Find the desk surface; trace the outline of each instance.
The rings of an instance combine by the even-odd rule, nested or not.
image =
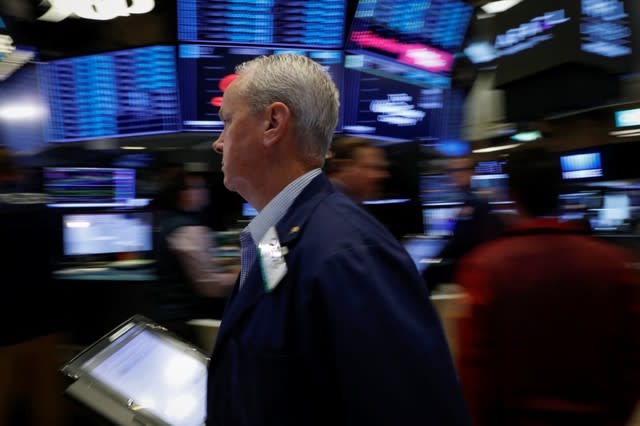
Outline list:
[[[156,275],[153,268],[149,267],[134,269],[123,269],[103,267],[78,267],[76,268],[67,268],[54,271],[53,275],[54,279],[62,281],[110,281],[117,282],[121,281],[128,282],[135,281],[152,281],[156,279]]]

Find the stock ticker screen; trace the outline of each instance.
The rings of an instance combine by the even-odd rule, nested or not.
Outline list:
[[[176,71],[175,48],[171,46],[152,46],[60,60],[39,65],[39,75],[41,87],[48,101],[51,115],[46,133],[47,140],[51,142],[64,142],[109,137],[140,135],[178,131],[180,124]]]
[[[45,191],[50,197],[51,202],[50,206],[71,207],[109,207],[125,205],[131,200],[135,199],[136,189],[135,169],[125,168],[100,168],[78,167],[46,167],[43,173]]]
[[[458,52],[465,36],[467,28],[473,12],[473,7],[461,0],[412,0],[400,2],[396,0],[359,0],[351,31],[351,37],[347,44],[348,49],[360,47],[353,39],[354,33],[369,31],[384,37],[393,38],[404,43],[411,44],[421,43],[448,52]]]
[[[450,76],[454,63],[454,55],[460,48],[465,36],[474,8],[461,0],[443,0],[398,2],[390,0],[361,0],[358,4],[346,45],[347,54],[346,67],[399,80],[428,88],[433,87],[444,88],[450,86]]]
[[[342,48],[345,20],[346,0],[311,0],[301,1],[279,0],[181,0],[178,3],[178,37],[180,41],[225,44],[236,43],[246,45],[277,46],[298,46],[322,48]]]
[[[233,79],[236,66],[244,62],[262,55],[293,53],[304,55],[321,64],[332,79],[341,93],[343,82],[343,54],[340,50],[275,49],[252,47],[200,45],[180,45],[179,52],[178,68],[180,76],[179,82],[183,123],[182,128],[186,131],[213,131],[222,130],[223,124],[218,115],[224,91]],[[341,126],[340,119],[337,127],[338,131]]]
[[[346,68],[345,73],[345,85],[343,131],[347,133],[376,136],[402,140],[433,138],[440,140],[457,138],[462,118],[461,114],[463,97],[460,92],[452,89],[435,87],[427,88],[394,79]]]
[[[629,71],[632,52],[630,6],[625,0],[567,0],[560,2],[553,0],[537,0],[533,2],[523,2],[496,16],[497,33],[494,46],[497,54],[497,82],[498,86],[568,63],[577,63],[585,65],[593,65],[612,73],[619,73]]]

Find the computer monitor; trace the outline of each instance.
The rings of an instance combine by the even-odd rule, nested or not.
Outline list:
[[[560,156],[561,163],[562,175],[564,180],[575,179],[599,178],[603,176],[603,170],[601,156],[599,152],[593,152],[589,153],[584,153]]]
[[[135,203],[136,189],[136,174],[135,169],[131,168],[77,167],[46,167],[44,171],[44,189],[50,198],[49,207],[118,207],[125,206]]]
[[[66,392],[121,426],[143,424],[188,426],[205,424],[206,408],[207,357],[195,347],[181,340],[153,322],[141,316],[134,316],[91,345],[63,367],[61,372],[75,381],[67,388]]]
[[[405,249],[411,257],[419,272],[423,273],[433,262],[437,262],[437,258],[439,254],[444,247],[447,241],[446,239],[440,239],[430,238],[423,236],[416,236],[412,237],[404,238],[403,244]]]
[[[592,228],[597,231],[612,231],[616,230],[625,224],[631,217],[631,204],[629,196],[623,192],[618,193],[609,193],[604,195],[603,206],[598,212],[598,216],[591,221]]]
[[[123,213],[105,213],[67,214],[63,215],[63,255],[68,256],[86,256],[121,253],[140,252],[151,252],[153,246],[152,241],[152,214],[148,212],[133,212]]]

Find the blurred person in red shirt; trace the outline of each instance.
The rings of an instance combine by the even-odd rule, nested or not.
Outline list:
[[[519,222],[498,239],[480,246],[464,258],[454,280],[462,285],[467,293],[465,314],[459,323],[459,372],[475,425],[508,426],[566,425],[626,425],[640,394],[640,287],[634,257],[628,252],[585,235],[579,226],[550,217],[557,206],[561,179],[559,160],[543,148],[529,148],[513,152],[508,159],[509,190],[520,216]]]

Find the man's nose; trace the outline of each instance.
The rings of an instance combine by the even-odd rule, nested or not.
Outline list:
[[[212,148],[216,153],[222,154],[223,152],[223,140],[224,130],[214,142],[213,141]]]

